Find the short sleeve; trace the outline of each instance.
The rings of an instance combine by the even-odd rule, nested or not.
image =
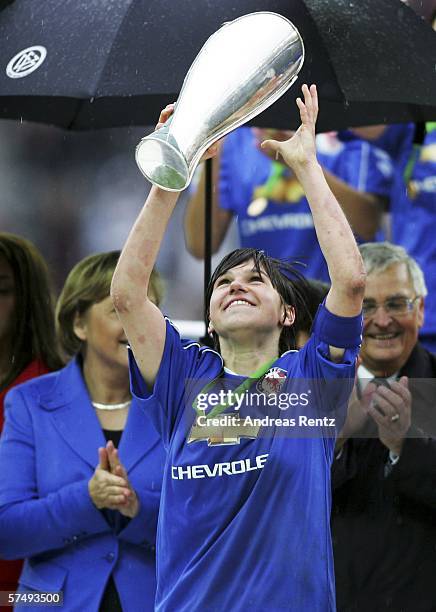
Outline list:
[[[341,178],[360,191],[388,198],[392,187],[393,173],[394,169],[392,160],[386,151],[376,147],[365,141],[357,139],[347,142],[338,162],[338,173]]]
[[[362,341],[362,334],[363,322],[361,314],[353,317],[345,317],[336,315],[330,312],[323,303],[318,308],[314,323],[312,335],[318,340],[326,344],[346,349],[356,347],[359,349]]]
[[[220,162],[219,185],[219,204],[220,208],[236,213],[237,207],[234,201],[234,191],[233,184],[235,173],[237,173],[237,167],[234,163],[235,156],[238,156],[239,140],[240,131],[236,130],[236,131],[228,135],[224,142]]]
[[[344,409],[354,383],[356,361],[360,348],[362,336],[362,316],[348,317],[337,316],[327,310],[325,305],[321,304],[318,309],[313,328],[312,335],[307,343],[299,352],[300,367],[302,377],[313,381],[317,396],[317,402],[320,412],[327,412],[336,411],[340,420],[344,419]],[[329,344],[344,349],[344,354],[340,364],[329,360]]]
[[[213,376],[215,371],[220,371],[222,364],[221,358],[215,351],[201,346],[196,342],[181,339],[177,330],[167,318],[166,320],[166,335],[163,355],[153,389],[149,389],[143,378],[132,352],[129,348],[129,365],[131,390],[132,394],[146,411],[163,440],[164,444],[168,446],[176,426],[182,416],[187,400],[187,387],[192,381],[202,377]]]

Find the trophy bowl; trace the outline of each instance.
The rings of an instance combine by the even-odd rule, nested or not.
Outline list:
[[[150,182],[168,191],[182,191],[189,185],[196,167],[204,152],[216,141],[262,112],[286,92],[295,81],[304,61],[304,47],[302,39],[296,27],[286,18],[273,12],[256,12],[245,15],[226,23],[208,38],[187,73],[173,115],[164,126],[141,140],[136,149],[136,161],[141,171]]]

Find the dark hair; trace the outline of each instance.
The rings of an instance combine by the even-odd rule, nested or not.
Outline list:
[[[58,300],[56,308],[56,316],[59,341],[63,350],[69,359],[82,348],[82,341],[76,335],[74,331],[74,323],[76,314],[84,314],[92,305],[100,302],[109,296],[112,277],[121,252],[117,250],[88,256],[76,264],[68,275]],[[157,271],[153,270],[150,278],[149,289],[155,293],[158,306],[163,296],[163,284]]]
[[[300,262],[289,262],[268,256],[264,251],[251,248],[242,248],[233,251],[223,258],[215,270],[210,280],[206,291],[205,302],[205,320],[209,322],[210,314],[210,300],[216,280],[235,266],[241,265],[252,259],[254,263],[254,267],[259,274],[262,268],[269,278],[272,285],[278,293],[284,306],[292,306],[297,313],[304,308],[304,287],[306,282],[303,276],[295,267]],[[279,354],[296,348],[296,338],[293,326],[289,327],[283,327],[279,341]],[[214,346],[216,350],[220,350],[218,334],[212,332]],[[298,285],[293,280],[298,281]]]
[[[300,291],[304,294],[304,307],[298,311],[294,326],[295,334],[302,332],[306,333],[310,335],[314,318],[315,318],[319,305],[322,303],[330,288],[330,284],[314,279],[305,279],[304,284],[300,287]],[[300,281],[296,281],[296,285],[299,286]]]
[[[54,305],[51,281],[47,265],[43,257],[34,245],[24,238],[5,232],[0,232],[0,253],[11,266],[15,284],[15,310],[12,329],[13,343],[10,369],[1,382],[1,388],[6,388],[25,368],[33,359],[40,359],[49,370],[58,369],[62,364],[57,349],[54,318]]]

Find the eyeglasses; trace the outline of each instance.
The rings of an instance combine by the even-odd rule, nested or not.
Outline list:
[[[394,316],[402,316],[407,314],[412,311],[415,303],[420,297],[410,298],[400,296],[398,297],[388,298],[384,303],[379,304],[373,300],[364,300],[362,308],[363,317],[368,318],[374,316],[379,307],[383,307],[384,311],[389,315]]]

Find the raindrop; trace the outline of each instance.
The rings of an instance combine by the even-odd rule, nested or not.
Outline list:
[[[350,2],[349,6],[350,8],[354,8],[354,3],[352,2]]]
[[[91,105],[94,101],[94,97],[93,96],[90,100]]]

